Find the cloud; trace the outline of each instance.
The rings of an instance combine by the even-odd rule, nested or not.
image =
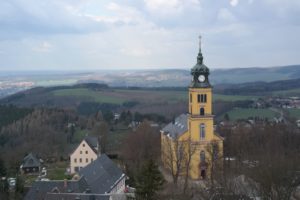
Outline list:
[[[48,42],[47,41],[43,41],[42,43],[37,46],[33,48],[33,51],[40,52],[50,52],[53,46]]]
[[[93,69],[118,68],[183,67],[188,69],[195,64],[198,47],[198,35],[203,34],[203,50],[206,64],[211,67],[233,66],[274,65],[273,55],[279,55],[282,64],[300,63],[299,57],[294,53],[300,51],[300,43],[299,39],[300,29],[300,1],[296,0],[283,1],[279,0],[265,0],[261,1],[253,0],[227,0],[223,1],[215,0],[132,0],[128,1],[118,0],[45,0],[41,1],[31,0],[12,0],[8,1],[0,1],[0,51],[5,52],[5,55],[0,53],[0,69],[6,68],[28,69],[23,66],[28,66],[32,69],[40,69],[41,65],[44,69],[84,69],[88,68]],[[277,59],[275,65],[281,64]]]
[[[195,6],[197,6],[201,3],[197,0],[144,0],[146,7],[150,12],[163,15],[171,15],[178,14],[182,12],[190,7]]]
[[[143,57],[151,55],[151,51],[150,50],[143,47],[131,47],[129,48],[125,48],[121,49],[121,53],[128,56],[139,57]]]
[[[230,0],[230,4],[232,7],[236,7],[239,3],[239,0]]]
[[[237,21],[236,17],[226,8],[221,8],[218,13],[217,18],[222,21],[227,22],[232,22]]]

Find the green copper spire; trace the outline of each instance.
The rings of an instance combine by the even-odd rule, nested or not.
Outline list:
[[[204,65],[203,60],[203,56],[201,50],[201,36],[199,36],[199,52],[197,58],[197,63],[191,70],[191,74],[193,77],[190,87],[197,88],[206,88],[211,87],[210,83],[209,82],[209,77],[210,71],[208,67]]]

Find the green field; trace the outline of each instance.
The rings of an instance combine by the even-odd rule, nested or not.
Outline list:
[[[291,96],[296,95],[294,96],[300,95],[300,88],[296,88],[298,89],[285,90],[272,92],[273,95],[287,96]]]
[[[90,89],[84,88],[78,88],[76,89],[64,89],[53,91],[53,95],[58,96],[71,96],[79,98],[83,98],[100,103],[104,103],[121,104],[127,101],[135,101],[149,103],[166,102],[170,102],[187,101],[188,97],[188,91],[163,91],[143,90],[139,90],[119,89],[111,90],[95,91]],[[214,94],[213,99],[216,100],[230,101],[247,100],[254,100],[260,97],[258,96],[250,96],[232,95],[228,95]]]
[[[250,117],[255,117],[272,119],[272,118],[280,115],[276,112],[269,109],[254,109],[250,108],[248,109],[240,108],[236,108],[226,113],[228,114],[231,121],[234,121],[240,119],[247,119]],[[224,115],[221,117],[224,118]]]
[[[107,94],[107,92],[97,91],[92,90],[85,88],[79,88],[75,89],[64,89],[53,91],[53,94],[56,96],[66,96],[83,97],[91,100],[96,102],[103,103],[121,104],[126,101],[125,100],[125,99],[118,98]]]
[[[256,100],[261,97],[259,96],[250,96],[234,95],[226,95],[218,94],[214,94],[213,97],[214,100],[232,101],[236,101],[249,100]]]
[[[292,108],[294,109],[285,109],[285,112],[286,110],[289,114],[289,116],[294,118],[299,119],[300,117],[300,109]]]

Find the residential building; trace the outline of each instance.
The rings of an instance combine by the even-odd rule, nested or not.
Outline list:
[[[30,153],[26,156],[25,156],[20,167],[21,173],[26,173],[24,174],[31,173],[38,173],[41,169],[41,163],[39,159],[32,153]]]
[[[70,200],[91,200],[89,199],[98,200],[114,200],[116,199],[121,200],[126,199],[126,194],[124,194],[125,188],[125,182],[126,176],[118,166],[104,154],[100,155],[96,160],[80,170],[80,172],[75,174],[72,180],[61,180],[39,181],[35,181],[25,197],[25,200]]]
[[[187,172],[192,179],[203,179],[210,175],[213,163],[217,161],[222,157],[223,151],[223,138],[216,133],[214,129],[214,116],[212,112],[212,87],[209,81],[209,77],[210,71],[208,67],[203,64],[203,57],[201,51],[201,43],[197,59],[197,63],[191,70],[192,80],[189,88],[188,95],[189,99],[188,112],[187,114],[182,114],[161,130],[161,155],[164,166],[174,172],[180,170],[179,174],[186,174],[186,170],[181,169],[191,169]],[[190,162],[188,162],[189,166],[186,166],[189,156],[191,156]]]
[[[93,192],[99,194],[116,194],[123,193],[125,190],[125,184],[126,176],[118,166],[110,159],[104,154],[103,154],[99,157],[93,162],[84,168],[79,171],[79,176],[84,176],[88,184]]]
[[[100,149],[98,141],[98,138],[96,137],[86,136],[77,147],[70,156],[70,173],[73,174],[77,172],[79,172],[80,169],[88,165],[98,158],[97,157],[100,155]]]

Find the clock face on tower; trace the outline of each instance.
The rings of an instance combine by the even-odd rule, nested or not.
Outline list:
[[[200,82],[204,82],[205,80],[205,76],[204,75],[200,75],[198,78],[198,79]]]

